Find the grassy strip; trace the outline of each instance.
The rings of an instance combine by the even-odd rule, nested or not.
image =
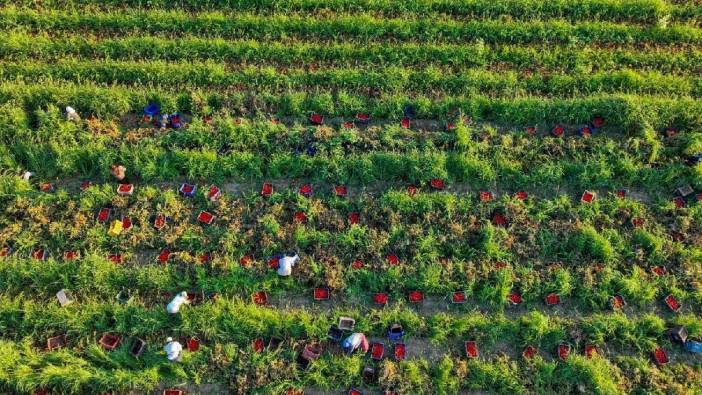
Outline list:
[[[702,52],[694,48],[659,47],[651,49],[619,48],[596,48],[537,46],[488,46],[484,44],[430,44],[396,43],[389,44],[300,42],[296,41],[282,42],[268,41],[209,39],[187,37],[176,40],[162,37],[139,37],[131,36],[120,38],[86,39],[78,35],[65,35],[61,37],[49,37],[18,32],[0,33],[0,56],[7,60],[60,60],[67,57],[75,57],[93,59],[187,61],[210,60],[242,65],[247,64],[289,66],[304,64],[320,64],[328,67],[385,66],[413,67],[431,65],[446,67],[484,67],[493,68],[506,67],[521,71],[538,69],[544,71],[601,71],[627,68],[637,70],[653,70],[664,73],[687,74],[702,74]]]
[[[178,317],[167,317],[165,311],[145,309],[136,305],[111,305],[87,303],[67,308],[3,298],[0,309],[0,321],[10,335],[25,334],[23,346],[2,342],[2,383],[10,388],[30,389],[46,385],[72,391],[123,389],[127,387],[141,389],[154,388],[157,377],[172,382],[186,380],[199,382],[198,377],[228,381],[241,390],[264,386],[281,390],[290,385],[313,385],[325,388],[359,385],[364,358],[359,356],[348,359],[327,353],[305,373],[289,362],[296,356],[290,347],[297,342],[288,340],[279,352],[256,355],[248,351],[251,339],[264,334],[296,338],[323,338],[329,324],[346,311],[319,314],[303,311],[281,312],[225,300],[183,310]],[[514,321],[501,316],[476,313],[453,319],[441,313],[425,321],[408,310],[390,310],[357,316],[357,329],[383,337],[388,324],[401,321],[412,336],[422,330],[429,331],[437,341],[450,337],[475,339],[486,348],[506,340],[516,349],[525,344],[538,345],[548,354],[562,340],[574,341],[576,349],[591,341],[601,347],[598,336],[606,338],[614,347],[628,349],[633,343],[643,355],[659,342],[666,323],[659,318],[651,315],[630,319],[620,314],[595,316],[571,320],[554,318],[535,312]],[[469,388],[493,389],[498,392],[526,393],[532,385],[537,389],[557,382],[570,388],[580,385],[598,392],[610,394],[625,389],[619,368],[600,357],[590,360],[574,355],[565,363],[545,362],[538,357],[534,362],[519,364],[504,357],[489,361],[470,362],[444,357],[436,370],[430,372],[425,361],[415,360],[397,364],[387,361],[381,364],[380,386],[412,389],[423,388],[430,392],[434,385],[454,393],[460,385],[445,375],[453,373]],[[143,337],[152,344],[142,359],[136,361],[127,355],[127,343],[111,354],[100,350],[92,342],[104,331]],[[175,334],[186,336],[199,335],[205,342],[198,353],[186,353],[183,364],[168,365],[159,349],[164,336]],[[80,345],[84,352],[65,351],[43,354],[31,348],[31,343],[54,333],[69,333],[71,343]],[[290,366],[274,376],[265,374],[266,369],[281,364]],[[541,370],[544,382],[520,379],[521,375],[531,376]],[[578,339],[568,339],[574,328],[581,328],[586,335]],[[642,357],[636,364],[650,374],[651,368]],[[602,367],[609,371],[609,379],[597,373]],[[633,362],[630,356],[617,362]],[[48,364],[65,367],[51,369]],[[688,322],[694,322],[695,317],[687,317]]]
[[[97,7],[108,10],[131,8],[165,9],[184,8],[192,11],[213,10],[269,12],[291,13],[296,12],[316,12],[320,10],[335,12],[370,12],[396,16],[403,16],[407,14],[417,14],[438,13],[475,18],[494,18],[505,16],[525,20],[552,18],[561,18],[575,21],[584,20],[628,21],[644,23],[653,23],[673,12],[678,19],[695,18],[694,7],[674,7],[661,0],[517,0],[415,0],[400,2],[381,0],[294,0],[290,1],[212,0],[205,1],[189,0],[131,0],[127,1],[65,0],[33,0],[11,1],[0,1],[1,6],[12,5],[30,7],[74,9],[81,7]]]
[[[635,267],[630,275],[615,269],[608,269],[600,275],[588,270],[560,268],[554,271],[548,268],[523,266],[498,270],[487,265],[456,260],[448,267],[432,264],[413,264],[386,270],[352,270],[348,262],[320,262],[306,258],[297,270],[295,280],[282,280],[260,260],[251,263],[251,268],[240,268],[226,256],[215,255],[214,266],[223,267],[226,263],[232,268],[208,270],[193,263],[195,259],[185,254],[175,252],[168,265],[132,265],[118,266],[107,260],[107,253],[90,253],[80,260],[64,262],[52,259],[42,262],[19,257],[20,251],[16,258],[4,259],[0,276],[6,283],[5,295],[21,296],[26,300],[55,302],[55,293],[62,289],[70,289],[80,300],[115,301],[120,290],[130,292],[134,303],[153,307],[164,306],[170,300],[164,293],[174,294],[183,290],[202,290],[207,293],[216,292],[224,297],[249,300],[255,292],[266,291],[273,298],[284,302],[291,295],[305,297],[312,306],[312,286],[333,281],[335,298],[346,301],[343,305],[367,312],[373,308],[371,293],[388,292],[394,307],[408,306],[407,293],[416,290],[424,292],[427,297],[447,298],[452,292],[463,290],[469,299],[469,305],[453,307],[453,313],[462,313],[476,304],[487,310],[501,312],[507,309],[507,295],[514,289],[519,289],[528,308],[544,308],[543,298],[553,291],[562,296],[569,311],[601,312],[610,310],[608,302],[611,295],[622,295],[637,310],[657,311],[662,297],[672,293],[685,304],[688,312],[699,311],[692,305],[700,300],[699,292],[684,290],[684,279],[649,279],[640,267]],[[431,302],[450,307],[448,299]],[[333,238],[331,248],[338,250],[338,243]]]
[[[458,22],[433,19],[410,21],[403,19],[379,19],[369,15],[336,15],[332,18],[312,19],[304,15],[279,15],[263,16],[244,13],[229,16],[219,13],[200,13],[195,15],[179,11],[154,11],[146,12],[132,11],[120,13],[72,13],[57,11],[38,11],[12,8],[5,8],[0,11],[0,29],[29,29],[33,31],[49,30],[53,32],[70,31],[92,32],[101,35],[133,33],[152,34],[158,33],[175,35],[194,34],[215,37],[254,39],[277,39],[293,37],[333,40],[356,37],[371,40],[409,40],[452,43],[480,40],[490,43],[516,44],[539,43],[577,43],[581,45],[591,43],[630,44],[635,43],[678,44],[697,44],[702,42],[702,29],[687,25],[674,25],[666,27],[622,25],[604,22],[574,24],[559,20],[526,23],[491,20]]]
[[[702,79],[692,77],[672,76],[654,72],[641,73],[631,70],[601,72],[596,74],[582,73],[563,75],[523,75],[509,71],[493,72],[480,69],[463,69],[454,74],[438,68],[429,68],[421,71],[391,67],[379,69],[371,68],[326,69],[311,71],[303,69],[287,69],[282,72],[273,67],[245,67],[240,70],[229,70],[224,64],[192,62],[169,63],[158,61],[141,62],[121,61],[62,61],[48,63],[39,63],[35,61],[16,63],[0,62],[0,80],[51,81],[90,82],[98,85],[102,84],[174,86],[184,89],[189,86],[211,89],[234,87],[238,90],[261,90],[284,93],[293,90],[341,89],[350,92],[365,93],[370,86],[383,92],[402,93],[427,93],[451,95],[484,95],[493,97],[550,96],[565,97],[609,93],[619,93],[670,96],[687,96],[698,98],[702,95]]]
[[[368,113],[374,118],[399,118],[406,103],[414,104],[419,119],[442,119],[459,111],[477,121],[490,121],[510,125],[523,125],[567,123],[575,124],[588,122],[596,115],[603,116],[613,125],[618,125],[624,130],[640,130],[646,126],[662,129],[672,126],[682,130],[701,127],[702,102],[692,99],[618,95],[607,95],[570,99],[521,98],[498,99],[476,96],[436,97],[396,95],[381,95],[377,97],[350,94],[346,92],[288,93],[281,96],[265,92],[255,93],[197,90],[186,93],[179,91],[171,92],[160,89],[129,88],[116,86],[107,88],[88,85],[45,83],[40,85],[7,82],[0,84],[0,104],[6,104],[3,111],[20,125],[38,121],[34,112],[50,105],[66,106],[71,105],[83,114],[91,114],[103,118],[119,117],[129,112],[141,113],[143,106],[150,101],[161,102],[163,110],[200,114],[223,108],[234,109],[244,114],[263,113],[307,117],[311,111],[334,116],[353,116],[359,111]],[[32,117],[19,113],[13,103],[19,103]]]
[[[644,205],[629,200],[603,199],[591,206],[575,204],[563,197],[550,200],[538,198],[523,205],[505,196],[495,203],[478,203],[474,195],[423,194],[412,198],[401,192],[389,192],[377,198],[368,196],[355,201],[304,199],[289,191],[274,195],[269,201],[253,195],[209,205],[202,194],[194,201],[178,199],[172,190],[158,194],[154,188],[140,187],[133,200],[114,197],[114,189],[107,185],[86,190],[77,201],[65,194],[29,196],[16,188],[17,199],[7,199],[2,242],[12,244],[21,256],[40,245],[58,257],[65,250],[95,251],[101,257],[103,271],[121,273],[104,260],[108,252],[125,251],[125,260],[130,261],[132,251],[155,250],[145,263],[155,262],[156,253],[166,246],[175,253],[171,263],[189,268],[196,275],[174,282],[170,270],[146,272],[162,285],[148,283],[143,287],[172,291],[179,286],[218,291],[290,288],[298,291],[306,287],[325,285],[364,300],[368,292],[391,291],[399,300],[407,290],[418,289],[440,297],[462,288],[482,302],[502,307],[510,290],[520,288],[526,301],[540,303],[543,296],[552,291],[573,298],[588,308],[605,309],[610,295],[623,294],[632,305],[646,306],[670,292],[682,300],[697,301],[701,296],[696,275],[700,260],[700,249],[669,240],[668,225],[672,203],[660,207],[652,206],[654,213],[648,213]],[[293,248],[305,256],[295,275],[301,283],[280,281],[265,265],[266,257]],[[90,220],[101,207],[114,206],[116,215],[126,214],[137,224],[120,238],[107,237],[105,227]],[[8,263],[7,287],[37,289],[26,282],[43,262],[27,262],[27,271],[20,261],[16,275]],[[225,274],[206,279],[204,268],[196,268],[197,257],[204,252],[214,252],[212,267],[226,269]],[[702,218],[701,204],[675,212],[677,222],[695,224]],[[173,218],[167,230],[158,233],[148,225],[150,216],[157,210]],[[193,215],[203,208],[218,215],[217,223],[204,228],[193,221]],[[678,277],[649,278],[647,266],[664,265]],[[489,225],[492,212],[503,212],[511,221],[506,229]],[[346,226],[343,215],[354,210],[360,211],[364,222],[357,226]],[[239,267],[238,259],[248,253],[257,258],[248,270]],[[67,281],[62,273],[47,269],[43,281]],[[305,225],[292,223],[294,211],[305,211],[310,221]],[[395,268],[384,262],[388,253],[398,254],[402,263]],[[693,242],[699,226],[678,227]],[[646,226],[635,230],[627,224],[634,216],[644,219]],[[359,257],[369,270],[350,270],[349,264]],[[118,277],[119,284],[141,284],[144,280]],[[514,268],[496,269],[497,261],[512,263]],[[439,257],[449,257],[446,265],[439,264]],[[75,275],[84,279],[103,275]],[[602,271],[594,268],[604,263]]]

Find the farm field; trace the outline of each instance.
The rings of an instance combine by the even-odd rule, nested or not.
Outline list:
[[[694,0],[65,0],[0,0],[0,394],[44,394],[702,394],[702,3]],[[346,355],[344,338],[363,332],[370,346]],[[288,276],[281,275],[294,254],[299,257]],[[171,344],[184,348],[171,362]]]

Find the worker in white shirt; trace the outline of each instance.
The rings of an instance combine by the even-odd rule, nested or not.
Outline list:
[[[166,344],[164,347],[164,351],[166,352],[168,360],[172,362],[180,362],[182,357],[182,353],[183,347],[178,341],[174,341],[172,337],[168,337],[166,340]]]
[[[72,107],[68,106],[67,105],[66,110],[67,118],[69,121],[76,122],[80,121],[80,117],[76,111]]]
[[[369,347],[369,344],[364,334],[359,332],[355,332],[357,333],[353,333],[344,340],[342,344],[342,348],[347,355],[351,355],[355,351],[360,348],[364,353],[368,351]]]
[[[279,265],[277,271],[278,275],[283,276],[291,276],[292,269],[299,260],[298,254],[294,253],[288,253],[279,260]]]
[[[175,314],[179,313],[180,309],[183,304],[188,304],[189,302],[187,292],[183,291],[178,293],[167,306],[167,312],[170,314]]]

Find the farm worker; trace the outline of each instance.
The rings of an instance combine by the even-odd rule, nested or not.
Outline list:
[[[183,291],[178,293],[167,306],[167,312],[170,314],[175,314],[179,313],[180,309],[183,304],[188,304],[189,302],[187,292]]]
[[[70,121],[76,122],[80,121],[80,117],[76,111],[72,107],[68,106],[66,107],[67,119]]]
[[[25,171],[22,176],[22,179],[26,181],[30,181],[29,180],[33,175],[34,177],[34,173],[29,171]]]
[[[110,172],[113,177],[117,180],[121,182],[126,182],[126,169],[124,166],[120,165],[113,164],[110,168]]]
[[[342,347],[345,353],[349,355],[355,351],[360,348],[364,353],[368,351],[369,347],[368,341],[363,333],[356,332],[352,334],[343,341]]]
[[[277,271],[278,275],[283,276],[290,276],[292,271],[292,267],[299,261],[299,256],[295,253],[288,253],[279,260],[279,265]]]
[[[168,337],[166,340],[166,344],[164,347],[164,351],[166,352],[168,360],[172,362],[180,362],[182,355],[182,350],[183,350],[182,346],[178,341],[174,341],[172,337]]]
[[[164,114],[163,114],[159,123],[160,128],[163,130],[167,128],[169,123],[169,120],[168,115]]]

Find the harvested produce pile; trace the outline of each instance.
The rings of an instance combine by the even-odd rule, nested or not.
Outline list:
[[[2,393],[248,393],[265,394],[326,393],[447,394],[483,391],[490,393],[701,393],[702,389],[702,24],[702,5],[694,1],[632,0],[291,0],[287,1],[211,0],[0,0],[0,365]],[[346,350],[351,338],[364,341]]]

